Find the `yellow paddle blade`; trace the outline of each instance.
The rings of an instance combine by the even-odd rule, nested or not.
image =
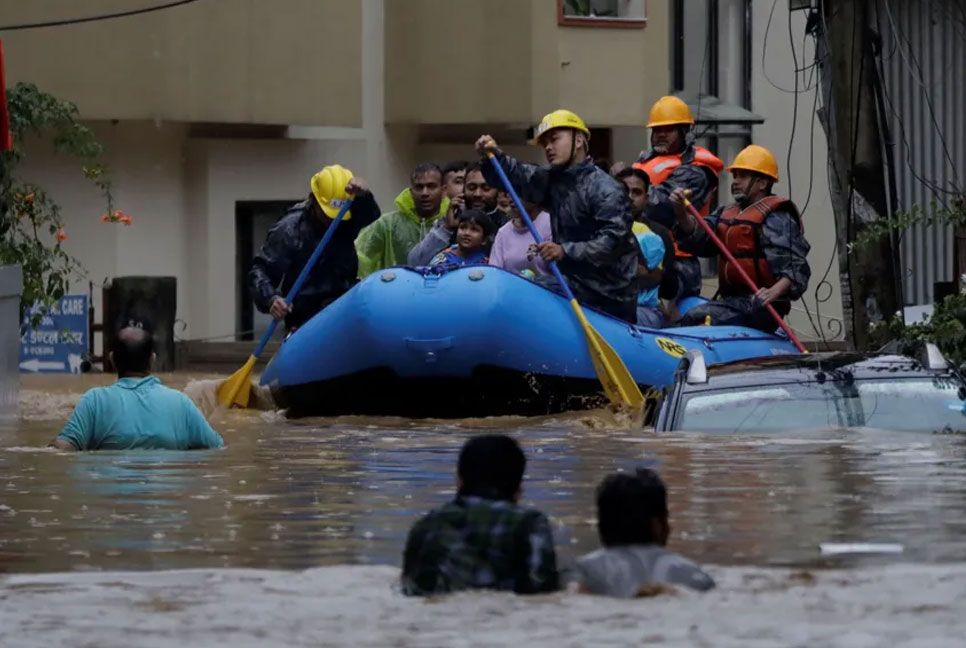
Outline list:
[[[216,391],[217,403],[226,407],[233,406],[244,408],[249,406],[251,387],[251,377],[256,360],[256,356],[250,356],[244,365],[221,384]]]
[[[584,331],[595,370],[607,396],[611,402],[625,405],[633,409],[638,409],[644,406],[644,397],[635,381],[617,353],[607,342],[590,324],[576,300],[572,300],[570,303]]]

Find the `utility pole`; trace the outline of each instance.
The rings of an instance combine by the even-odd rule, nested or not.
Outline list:
[[[891,236],[851,248],[860,233],[872,223],[889,215],[886,175],[875,89],[877,70],[869,10],[869,0],[820,0],[816,27],[819,31],[818,56],[825,106],[820,117],[826,133],[832,170],[830,188],[835,221],[846,339],[857,349],[867,349],[870,325],[892,317],[901,306],[898,294],[897,264]]]

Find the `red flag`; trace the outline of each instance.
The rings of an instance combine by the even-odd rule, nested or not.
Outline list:
[[[13,149],[13,140],[9,128],[9,116],[7,106],[3,56],[3,52],[2,41],[0,41],[0,150],[5,151]]]

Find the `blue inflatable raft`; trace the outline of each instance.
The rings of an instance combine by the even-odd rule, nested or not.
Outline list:
[[[365,279],[287,338],[261,376],[261,384],[270,386],[278,405],[288,409],[290,416],[354,414],[400,415],[410,417],[458,417],[521,414],[532,415],[599,406],[603,399],[582,331],[565,299],[522,277],[492,266],[474,266],[439,274],[399,267],[379,271]],[[612,345],[642,388],[667,384],[685,351],[700,347],[709,363],[797,352],[786,338],[740,327],[697,327],[656,330],[633,326],[588,308],[585,312],[594,328]]]

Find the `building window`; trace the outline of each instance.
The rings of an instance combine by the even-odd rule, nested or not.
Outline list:
[[[557,0],[558,12],[558,24],[568,26],[594,27],[641,28],[646,25],[646,0]]]

